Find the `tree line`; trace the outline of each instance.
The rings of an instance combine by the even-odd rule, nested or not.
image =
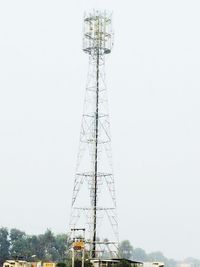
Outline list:
[[[70,241],[67,234],[59,234],[55,235],[51,230],[47,229],[44,234],[34,235],[28,235],[24,232],[18,229],[14,229],[8,230],[7,228],[1,227],[0,230],[0,266],[8,259],[20,259],[30,261],[45,261],[66,262],[68,256],[66,252],[69,251],[70,245]],[[161,252],[153,252],[148,254],[141,248],[134,248],[128,240],[125,240],[120,243],[119,248],[119,256],[122,258],[130,259],[141,262],[146,261],[157,261],[164,262],[166,267],[176,267],[177,263],[175,260],[166,258]],[[193,267],[200,266],[200,261],[196,259],[188,258],[186,262],[193,263]]]
[[[24,232],[17,229],[11,229],[10,231],[6,228],[2,227],[0,230],[0,267],[4,261],[8,259],[21,259],[29,261],[40,261],[38,260],[61,262],[65,260],[66,256],[66,252],[69,245],[68,238],[66,234],[62,234],[54,235],[51,230],[46,230],[45,234],[35,235],[28,235]]]
[[[141,262],[152,262],[156,261],[160,262],[164,262],[166,267],[175,267],[177,266],[177,262],[175,260],[166,258],[163,254],[163,253],[159,251],[150,253],[149,254],[145,252],[145,250],[141,248],[133,248],[133,247],[130,242],[131,241],[125,240],[121,242],[119,248],[119,254],[124,258],[126,258]]]
[[[169,259],[164,256],[162,252],[158,251],[149,253],[149,254],[145,252],[145,250],[141,248],[135,248],[134,249],[129,240],[125,240],[120,243],[119,250],[120,256],[121,254],[123,258],[126,258],[141,262],[163,262],[165,265],[165,267],[176,267],[178,263],[179,262],[173,259]],[[199,267],[200,265],[200,260],[190,257],[184,260],[184,263],[188,263],[191,264],[192,267]]]

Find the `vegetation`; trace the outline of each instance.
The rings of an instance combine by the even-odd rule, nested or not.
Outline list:
[[[35,261],[39,260],[50,261],[62,262],[66,260],[66,251],[69,246],[69,242],[66,234],[53,235],[52,231],[48,230],[43,234],[37,235],[28,235],[24,232],[17,229],[12,229],[9,231],[5,228],[0,228],[0,267],[4,261],[8,259],[21,259],[29,261]]]
[[[70,240],[66,234],[58,234],[56,235],[50,230],[48,228],[44,234],[36,235],[28,235],[24,232],[17,229],[11,229],[10,231],[6,228],[2,227],[0,230],[0,267],[4,261],[8,259],[21,259],[29,261],[36,261],[40,260],[45,261],[52,261],[59,262],[58,267],[65,267],[67,262],[68,262],[67,266],[71,264],[67,256],[67,252],[70,246]],[[147,254],[143,249],[139,248],[133,248],[129,240],[125,240],[120,243],[119,250],[119,254],[121,258],[131,259],[137,261],[157,261],[164,262],[166,267],[175,267],[178,263],[172,259],[168,259],[160,252],[154,252]],[[194,267],[200,266],[200,260],[189,258],[184,261],[187,262],[192,263]],[[124,266],[129,266],[128,262],[124,262],[119,265],[119,267]],[[85,266],[90,266],[88,261]]]
[[[168,267],[176,267],[177,265],[177,261],[174,261],[176,260],[166,258],[160,251],[154,252],[147,254],[144,249],[139,248],[135,248],[134,249],[129,240],[125,240],[121,242],[119,248],[119,253],[122,258],[132,259],[132,260],[141,262],[148,261],[155,261],[164,262],[165,266]],[[192,263],[193,266],[196,267],[200,265],[200,261],[198,260],[194,260],[188,261],[188,262]],[[199,263],[199,265],[196,264]],[[195,266],[194,264],[195,262]]]

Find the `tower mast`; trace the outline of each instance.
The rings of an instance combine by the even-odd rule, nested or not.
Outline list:
[[[85,100],[84,111],[82,119],[80,141],[76,173],[72,199],[72,210],[70,224],[71,228],[79,226],[86,228],[86,242],[89,244],[90,258],[99,258],[102,256],[116,257],[118,241],[118,228],[116,210],[116,203],[112,163],[109,114],[108,116],[104,68],[105,64],[105,55],[110,53],[113,45],[113,38],[111,14],[105,11],[94,11],[84,15],[84,24],[83,51],[89,55],[89,68]],[[84,185],[88,185],[90,202],[87,204],[86,197],[87,192],[81,196],[81,192]],[[109,228],[101,221],[105,216],[111,228],[111,231],[106,232]],[[100,223],[105,227],[102,234],[100,230]],[[84,212],[86,220],[81,220]],[[112,237],[109,236],[112,231]],[[83,207],[83,203],[87,206]]]
[[[97,189],[98,183],[97,185],[98,166],[98,132],[99,114],[99,51],[97,51],[96,68],[96,113],[95,132],[95,163],[94,188],[94,201],[93,206],[94,212],[94,216],[93,221],[94,219],[93,226],[93,245],[92,254],[92,258],[95,258],[96,246],[96,228],[97,210]],[[99,49],[99,48],[100,47],[96,48]]]

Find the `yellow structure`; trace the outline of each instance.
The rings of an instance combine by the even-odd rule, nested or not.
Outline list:
[[[42,267],[56,267],[56,263],[54,262],[43,262]]]
[[[31,263],[26,261],[18,260],[7,260],[3,263],[3,267],[31,267]]]
[[[73,249],[76,250],[83,250],[84,248],[84,241],[80,240],[82,241],[75,241],[73,244]]]
[[[54,262],[43,262],[43,264],[40,260],[40,262],[30,262],[19,260],[7,260],[3,263],[3,267],[56,267],[56,263]]]

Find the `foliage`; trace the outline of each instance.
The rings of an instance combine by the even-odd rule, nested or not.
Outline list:
[[[175,267],[177,266],[177,262],[176,261],[172,259],[168,259],[160,252],[159,251],[150,253],[148,255],[143,249],[139,248],[133,248],[129,241],[127,240],[120,242],[119,251],[120,258],[121,257],[126,259],[130,259],[132,260],[141,262],[150,261],[150,262],[155,261],[164,262],[165,266],[166,267]],[[194,267],[196,267],[195,265]]]
[[[8,258],[9,258],[10,255],[9,254],[10,243],[8,239],[9,237],[9,233],[7,229],[2,227],[1,229],[0,227],[0,264],[1,266],[3,262]]]
[[[8,259],[21,259],[29,261],[53,261],[58,262],[57,267],[66,267],[71,266],[71,260],[67,256],[67,251],[69,251],[70,243],[71,241],[66,234],[58,234],[56,235],[50,230],[48,228],[44,234],[36,235],[28,235],[24,232],[17,229],[11,229],[9,232],[7,228],[2,227],[0,230],[0,267],[4,261]],[[164,262],[165,267],[176,267],[177,263],[174,259],[167,259],[162,253],[158,251],[147,254],[143,249],[139,248],[133,248],[129,240],[125,240],[120,243],[119,250],[119,254],[121,258],[130,259],[137,261],[157,261]],[[187,258],[185,262],[191,263],[193,267],[199,267],[200,263],[200,260],[195,259],[191,258]],[[118,267],[128,267],[131,265],[126,261],[122,261]],[[84,263],[86,267],[90,267],[91,265],[88,260]],[[79,260],[76,261],[76,266],[81,266]]]
[[[0,230],[0,267],[4,261],[8,259],[20,259],[30,261],[35,261],[39,260],[48,261],[62,262],[66,261],[66,252],[69,247],[69,240],[66,234],[62,234],[54,235],[51,230],[47,229],[44,234],[36,235],[28,235],[24,232],[17,229],[11,229],[10,232],[5,228],[1,227]]]
[[[120,257],[127,259],[132,259],[133,255],[133,249],[132,245],[131,245],[129,240],[125,240],[121,242],[119,248],[119,253]]]
[[[10,237],[10,246],[11,244],[10,250],[10,254],[11,258],[15,259],[19,259],[23,258],[24,255],[27,255],[28,251],[27,243],[26,241],[27,237],[25,233],[17,229],[11,229],[9,237]]]
[[[136,261],[143,261],[141,262],[145,261],[148,261],[148,257],[145,251],[146,250],[144,250],[140,248],[135,248],[133,251],[133,253],[132,258]]]
[[[166,259],[162,253],[158,251],[159,252],[153,252],[149,254],[148,253],[148,257],[149,261],[153,261],[164,262],[166,261]]]
[[[81,267],[82,265],[82,264],[81,260],[77,259],[75,261],[75,266],[77,267]],[[87,267],[91,267],[94,266],[90,263],[91,262],[86,260],[84,263],[84,266]],[[72,267],[72,263],[70,259],[70,262],[68,259],[67,266],[68,267]]]
[[[58,262],[56,266],[57,267],[67,267],[67,264],[64,262]]]
[[[196,259],[192,257],[189,257],[185,259],[184,262],[187,263],[191,264],[192,266],[193,267],[199,267],[200,265],[200,260],[198,259]]]
[[[124,260],[122,260],[118,265],[117,263],[117,267],[131,267],[131,265],[128,261]]]

